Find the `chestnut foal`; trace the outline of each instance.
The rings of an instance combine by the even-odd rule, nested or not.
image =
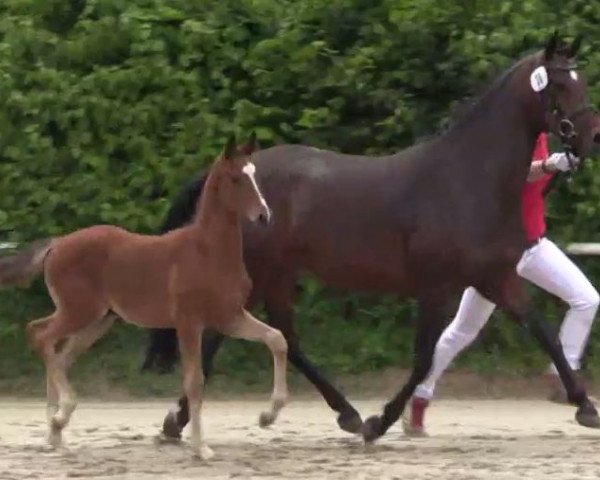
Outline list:
[[[189,400],[192,429],[191,443],[195,454],[206,460],[214,454],[202,439],[200,415],[203,392],[203,375],[201,365],[201,337],[204,329],[210,327],[233,337],[264,342],[272,352],[274,361],[274,386],[269,410],[261,414],[259,422],[262,427],[272,424],[287,400],[286,361],[287,343],[280,331],[268,326],[243,309],[252,285],[243,263],[241,224],[244,216],[253,221],[270,222],[271,213],[254,179],[255,166],[249,159],[256,146],[253,135],[248,143],[238,148],[233,137],[211,170],[193,222],[184,227],[160,236],[138,235],[114,226],[93,226],[64,236],[37,242],[15,256],[0,259],[0,286],[14,285],[28,281],[43,271],[47,287],[56,307],[53,315],[28,323],[27,330],[30,342],[43,359],[47,376],[49,443],[56,447],[61,445],[62,433],[76,405],[74,394],[67,377],[67,370],[77,355],[85,351],[108,330],[117,314],[126,321],[145,327],[168,327],[176,329],[182,357],[185,394]],[[62,348],[56,348],[64,338]]]

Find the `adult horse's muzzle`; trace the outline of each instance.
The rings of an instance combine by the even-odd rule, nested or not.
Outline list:
[[[580,167],[586,159],[597,154],[600,150],[600,115],[590,106],[586,106],[568,116],[564,116],[559,119],[557,127],[557,136],[559,137],[567,155],[571,154],[576,156],[581,160]]]

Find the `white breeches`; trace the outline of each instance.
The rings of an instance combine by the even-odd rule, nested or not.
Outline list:
[[[538,244],[525,251],[517,266],[517,272],[522,277],[565,301],[570,307],[561,326],[560,339],[565,356],[570,366],[575,370],[580,369],[580,361],[600,300],[598,293],[578,267],[550,240],[543,238]],[[476,289],[470,287],[465,290],[456,316],[444,331],[436,345],[432,366],[427,378],[415,391],[416,396],[428,399],[433,397],[436,382],[456,356],[475,339],[495,309],[495,305],[480,295]],[[557,375],[555,367],[551,365],[551,371]]]

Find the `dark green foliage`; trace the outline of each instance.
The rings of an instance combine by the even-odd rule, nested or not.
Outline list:
[[[245,134],[255,128],[263,147],[282,142],[300,142],[355,153],[388,153],[409,145],[444,126],[456,104],[523,53],[538,47],[557,26],[567,35],[585,34],[581,64],[589,78],[592,102],[600,101],[599,0],[460,1],[416,0],[2,0],[0,8],[0,239],[26,241],[98,223],[118,224],[139,232],[155,231],[176,191],[215,156],[230,132]],[[366,370],[410,361],[411,307],[391,299],[333,298],[310,280],[297,306],[302,337],[309,355],[336,371]],[[563,240],[598,240],[600,223],[600,175],[592,164],[571,186],[563,186],[553,197],[550,214],[553,237]],[[30,355],[25,351],[21,325],[33,315],[49,308],[38,287],[27,294],[11,291],[1,294],[0,372],[28,373]],[[497,369],[499,352],[517,368],[531,365],[532,345],[518,328],[499,320],[485,335],[483,345],[470,356],[471,363]],[[128,362],[133,365],[141,358],[142,336],[134,329],[123,329],[105,342],[106,349],[134,350]],[[254,363],[253,347],[231,348],[220,365]],[[594,279],[600,280],[600,264],[592,259],[584,265]],[[23,370],[14,370],[14,363],[24,363]]]

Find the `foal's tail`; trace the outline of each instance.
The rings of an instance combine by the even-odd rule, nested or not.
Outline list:
[[[43,271],[45,258],[51,249],[53,239],[43,239],[34,242],[24,249],[13,255],[0,257],[0,288],[15,286],[25,286],[29,285],[31,281]]]
[[[164,373],[171,372],[178,359],[177,337],[174,329],[150,329],[150,339],[142,369]],[[194,216],[198,199],[202,192],[208,173],[203,173],[183,188],[174,200],[163,223],[159,229],[161,234],[184,226],[190,222]]]

